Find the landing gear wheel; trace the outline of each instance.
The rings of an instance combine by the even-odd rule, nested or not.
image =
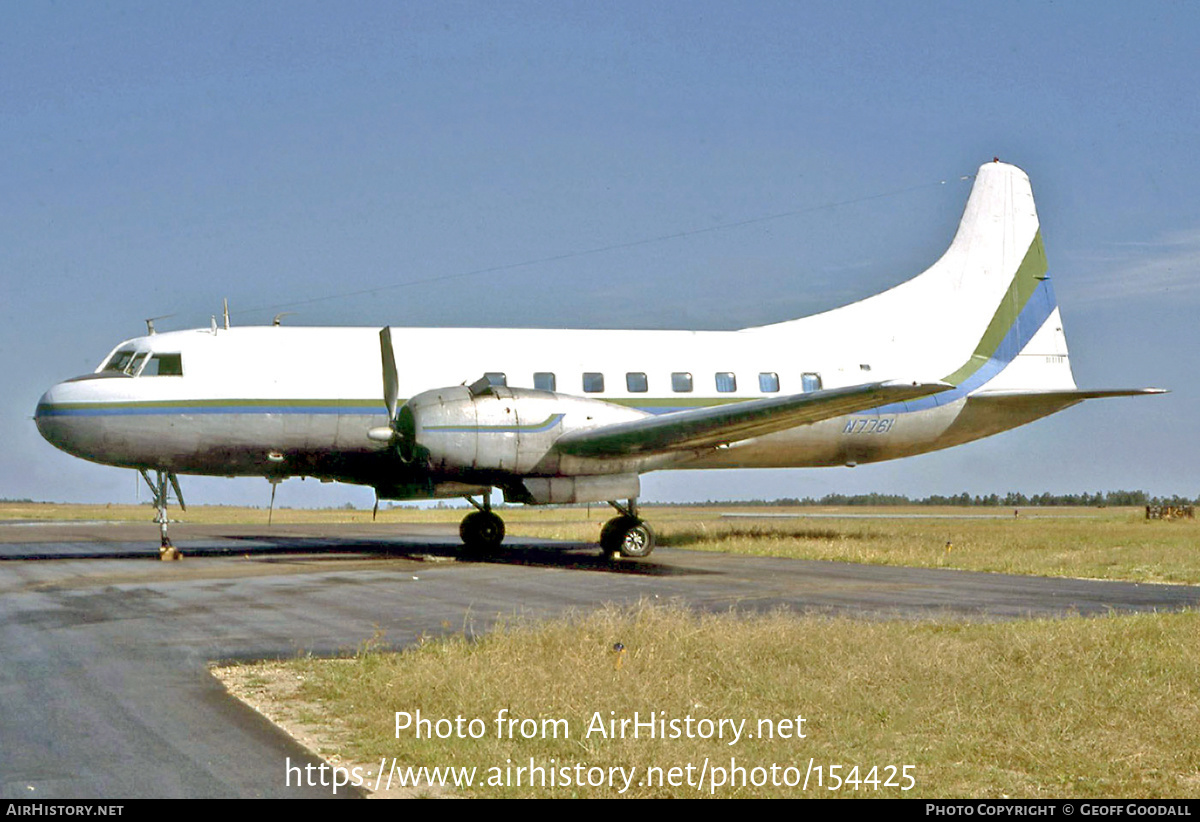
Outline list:
[[[489,511],[476,511],[467,515],[460,524],[460,536],[464,544],[464,550],[481,553],[490,551],[499,547],[505,537],[505,527],[502,519],[497,515]]]
[[[165,561],[176,561],[182,559],[182,555],[178,549],[171,543],[169,539],[164,538],[160,547],[160,560]]]
[[[610,558],[624,557],[629,558],[644,558],[651,554],[655,546],[654,533],[645,522],[635,517],[624,515],[610,520],[603,526],[600,537],[600,543],[603,553]]]

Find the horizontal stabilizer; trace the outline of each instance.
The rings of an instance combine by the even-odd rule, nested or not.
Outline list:
[[[890,381],[839,388],[668,413],[566,434],[557,441],[556,449],[564,453],[587,457],[613,457],[715,447],[892,403],[901,402],[942,392],[953,387],[944,382],[925,383]]]
[[[1087,399],[1153,395],[1167,393],[1166,389],[1152,388],[1140,389],[1111,389],[1089,390],[1080,389],[1058,390],[981,391],[969,396],[971,404],[984,404],[1001,407],[1033,409],[1032,408],[1044,409],[1046,413],[1064,409]]]

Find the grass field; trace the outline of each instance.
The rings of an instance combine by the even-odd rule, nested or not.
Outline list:
[[[1200,614],[1150,615],[992,624],[871,622],[801,617],[792,614],[700,616],[678,608],[641,605],[548,622],[508,624],[480,638],[443,637],[396,655],[364,649],[352,660],[303,659],[269,666],[295,687],[289,701],[309,725],[328,731],[318,748],[334,762],[377,764],[382,757],[406,767],[472,768],[473,786],[452,791],[458,796],[1071,797],[1200,797]],[[575,769],[621,769],[612,785],[513,784],[516,766]],[[448,721],[439,727],[452,738],[417,739],[411,725],[397,734],[395,711],[432,720],[478,719],[479,738],[456,738]],[[666,719],[667,738],[608,735],[608,720],[634,717]],[[698,738],[708,722],[746,720],[741,738],[688,739],[688,716]],[[535,721],[504,730],[494,722],[504,709],[504,718]],[[822,768],[820,786],[811,768]]]
[[[942,567],[1009,573],[1200,584],[1200,529],[1195,521],[1146,521],[1143,509],[1126,508],[1104,509],[1071,508],[1023,509],[1018,516],[985,508],[870,508],[725,509],[649,508],[642,510],[657,531],[659,545],[730,553],[921,567]],[[576,540],[592,539],[597,525],[576,508],[561,512],[554,522],[512,519],[508,533]],[[778,514],[792,514],[797,518],[780,518]]]

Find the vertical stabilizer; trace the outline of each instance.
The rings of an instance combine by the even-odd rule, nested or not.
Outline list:
[[[1032,345],[1046,369],[1037,372],[1038,387],[1073,388],[1057,305],[1048,279],[1048,267],[1028,175],[1015,166],[994,160],[979,169],[956,234],[944,255],[922,274],[874,297],[809,318],[768,326],[754,331],[786,333],[794,331],[810,338],[847,341],[843,346],[891,374],[914,374],[926,379],[939,379],[959,387],[958,395],[977,389],[1001,373]]]

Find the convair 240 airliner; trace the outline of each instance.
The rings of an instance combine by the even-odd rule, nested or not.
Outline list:
[[[505,525],[489,504],[491,489],[500,488],[507,502],[550,504],[607,501],[620,513],[601,529],[600,546],[609,556],[644,557],[654,549],[653,532],[638,515],[639,475],[652,470],[853,465],[926,453],[1014,428],[1090,398],[1156,393],[1158,389],[1080,390],[1075,386],[1028,178],[1019,168],[996,161],[980,167],[955,238],[943,256],[921,275],[863,301],[806,318],[728,332],[573,330],[227,327],[150,334],[120,343],[93,373],[58,384],[45,393],[35,411],[39,432],[56,447],[87,460],[139,470],[154,492],[165,558],[177,555],[167,536],[167,502],[171,491],[183,504],[177,475],[262,476],[273,482],[301,475],[371,486],[383,500],[466,497],[477,508],[461,522],[464,546],[480,551],[500,545]]]

